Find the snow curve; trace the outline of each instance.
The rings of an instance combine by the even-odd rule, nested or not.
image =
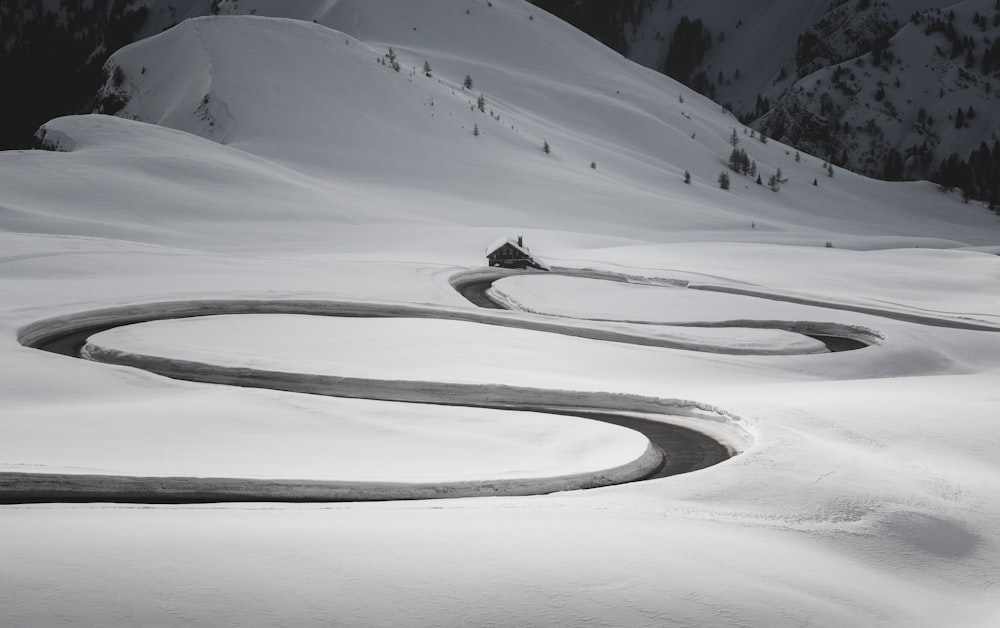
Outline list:
[[[642,454],[615,467],[553,477],[436,483],[388,483],[291,480],[253,480],[234,478],[158,478],[123,476],[0,473],[0,501],[11,503],[58,501],[113,501],[163,503],[229,501],[360,501],[538,494],[611,485],[694,470],[721,462],[746,448],[754,439],[742,418],[706,404],[688,400],[655,398],[628,394],[550,390],[516,386],[368,379],[230,367],[119,351],[86,343],[86,338],[100,331],[138,322],[227,314],[290,313],[337,316],[443,318],[564,333],[565,326],[462,309],[380,303],[305,301],[219,300],[167,302],[107,308],[39,321],[21,328],[18,339],[22,345],[107,363],[136,367],[174,379],[354,398],[546,412],[586,417],[639,429],[646,425],[695,435],[697,453],[691,461],[678,466],[676,458],[692,457],[686,452],[663,451],[657,442],[649,442]],[[627,342],[621,336],[612,334],[618,342]]]

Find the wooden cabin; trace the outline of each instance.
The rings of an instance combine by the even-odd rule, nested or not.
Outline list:
[[[523,236],[511,237],[505,236],[486,249],[486,253],[489,266],[520,269],[531,268],[542,270],[547,270],[546,264],[533,258],[528,249],[523,243]]]

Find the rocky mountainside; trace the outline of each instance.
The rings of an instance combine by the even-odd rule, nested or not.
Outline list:
[[[752,128],[865,175],[893,180],[932,179],[947,187],[961,188],[971,197],[1000,203],[1000,93],[1000,3],[995,0],[965,0],[956,4],[930,0],[837,0],[828,4],[773,0],[750,3],[731,0],[631,0],[609,9],[606,2],[539,0],[535,3],[567,19],[635,61],[666,73],[719,102]],[[598,29],[590,26],[597,16],[603,21]]]

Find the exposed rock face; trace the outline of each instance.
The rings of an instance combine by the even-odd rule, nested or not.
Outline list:
[[[683,41],[698,43],[697,66],[672,76],[723,104],[749,126],[837,164],[867,175],[891,180],[932,178],[946,187],[963,187],[973,198],[1000,200],[1000,190],[991,176],[993,149],[1000,136],[1000,5],[994,0],[966,0],[957,4],[924,0],[838,0],[827,5],[777,0],[749,4],[726,0],[637,0],[623,2],[612,12],[597,0],[538,0],[538,4],[577,25],[634,60],[669,74],[676,64],[664,63]],[[710,47],[688,37],[686,25],[698,20],[710,35]]]

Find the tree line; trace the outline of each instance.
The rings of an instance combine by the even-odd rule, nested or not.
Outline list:
[[[60,2],[59,12],[49,10],[44,0],[9,0],[0,4],[0,75],[3,79],[4,97],[0,106],[0,150],[29,148],[34,145],[34,133],[41,124],[57,116],[87,112],[93,108],[93,99],[103,81],[102,68],[108,55],[130,42],[149,17],[146,6],[135,6],[135,0],[92,0],[88,2]]]

